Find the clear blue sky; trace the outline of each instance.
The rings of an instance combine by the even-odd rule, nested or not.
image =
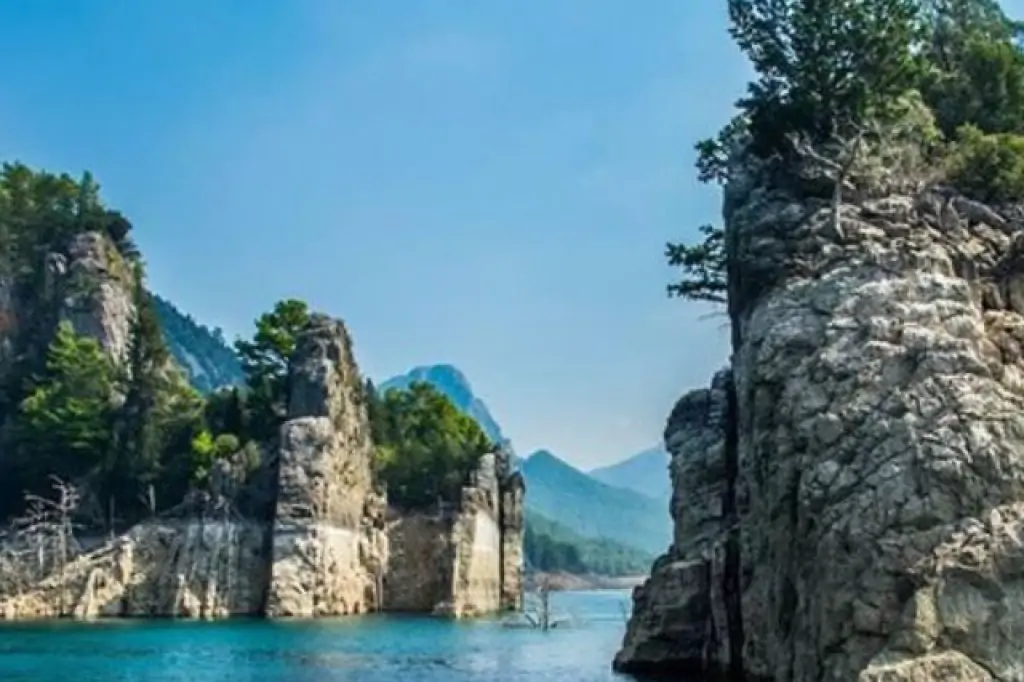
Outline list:
[[[542,446],[583,467],[609,463],[658,442],[667,413],[683,390],[703,385],[725,359],[728,335],[722,319],[705,319],[709,309],[665,297],[664,242],[696,235],[695,226],[718,217],[719,193],[694,181],[692,144],[723,124],[747,77],[747,66],[726,35],[724,3],[711,0],[551,0],[466,2],[405,0],[12,0],[0,4],[0,56],[5,82],[0,91],[0,157],[71,173],[93,170],[109,202],[130,215],[149,267],[151,287],[202,322],[223,328],[229,337],[250,331],[253,318],[284,296],[297,296],[349,323],[362,369],[377,381],[420,364],[452,362],[465,372],[522,454]]]

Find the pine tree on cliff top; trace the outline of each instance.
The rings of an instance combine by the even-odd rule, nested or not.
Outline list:
[[[918,89],[948,140],[955,140],[953,168],[967,168],[959,174],[970,179],[978,175],[971,159],[983,159],[992,167],[990,148],[999,148],[998,177],[1009,177],[1003,196],[1024,193],[1024,177],[1017,159],[1024,142],[957,134],[967,124],[985,133],[1024,133],[1024,53],[1021,49],[1022,23],[1010,20],[994,0],[729,0],[730,33],[757,72],[746,96],[738,102],[739,114],[716,137],[697,143],[699,179],[724,183],[728,178],[728,157],[736,141],[743,137],[749,150],[762,157],[788,156],[795,136],[817,144],[850,134],[870,118],[884,120],[902,94]],[[682,270],[680,281],[667,286],[669,295],[722,303],[726,292],[724,236],[720,227],[700,227],[704,240],[696,244],[670,243],[665,250],[669,264]]]
[[[748,86],[748,94],[738,105],[749,118],[754,152],[763,155],[786,151],[787,134],[800,132],[816,142],[826,141],[856,125],[914,86],[916,71],[912,49],[916,41],[920,8],[914,0],[729,0],[730,34],[754,66],[757,76]]]

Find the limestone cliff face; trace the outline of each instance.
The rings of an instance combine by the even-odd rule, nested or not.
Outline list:
[[[510,472],[507,456],[488,454],[483,457],[477,469],[462,490],[456,509],[431,512],[393,512],[388,531],[391,554],[384,580],[385,609],[390,611],[427,612],[458,617],[466,617],[520,608],[523,576],[523,502],[524,486],[521,474]]]
[[[634,604],[622,650],[616,655],[615,666],[620,670],[637,673],[671,673],[687,675],[700,675],[714,668],[713,661],[727,657],[727,631],[721,589],[724,555],[722,525],[722,503],[725,485],[723,442],[727,384],[731,379],[728,370],[717,374],[710,388],[688,392],[677,402],[668,419],[664,435],[665,445],[671,456],[670,472],[673,488],[671,511],[674,522],[674,541],[668,552],[657,559],[648,580],[634,590]]]
[[[1024,614],[1024,380],[1024,236],[1019,211],[998,211],[939,189],[898,191],[841,204],[838,232],[829,202],[770,188],[754,173],[734,179],[726,191],[727,240],[738,265],[729,282],[737,344],[734,359],[734,447],[726,439],[722,536],[734,528],[737,540],[718,568],[681,577],[682,595],[664,599],[660,608],[679,610],[654,630],[696,652],[702,664],[740,667],[752,676],[782,681],[1024,680]],[[708,603],[703,609],[679,608],[696,592]],[[633,632],[650,610],[639,597]],[[627,641],[622,661],[639,660]],[[683,539],[701,531],[681,522]],[[701,620],[707,612],[724,614],[710,624]]]
[[[96,339],[115,360],[120,361],[126,357],[134,313],[133,294],[135,275],[107,237],[94,231],[73,236],[64,253],[50,253],[47,258],[47,271],[56,300],[59,320],[69,321],[78,334]]]
[[[1016,541],[1024,498],[1024,304],[1019,295],[1024,269],[1020,268],[1021,225],[979,204],[935,191],[892,195],[841,206],[842,236],[835,233],[830,209],[736,182],[727,198],[727,216],[744,270],[737,294],[741,344],[734,360],[739,436],[739,479],[750,500],[742,522],[744,668],[779,680],[924,679],[930,670],[952,670],[944,679],[1021,679],[1024,662],[1017,635],[1024,624],[1017,605],[1024,591],[1020,570],[1024,553]]]
[[[75,618],[164,616],[208,619],[260,613],[265,596],[266,574],[257,569],[264,564],[265,526],[256,523],[231,521],[214,517],[147,522],[136,526],[116,541],[84,555],[72,563],[62,575],[54,575],[31,589],[0,597],[0,620],[55,618],[68,613]]]
[[[291,391],[288,420],[281,427],[277,498],[273,529],[273,559],[267,606],[267,616],[314,616],[358,613],[378,609],[381,602],[380,583],[387,557],[387,538],[384,529],[384,500],[374,490],[371,470],[373,449],[360,377],[353,358],[350,337],[341,322],[317,316],[299,341],[290,377]]]
[[[372,448],[361,387],[347,332],[341,322],[318,316],[300,340],[291,372],[289,418],[282,427],[279,442],[268,446],[263,460],[270,500],[250,505],[254,511],[247,516],[240,515],[234,496],[252,492],[231,489],[231,472],[214,471],[212,494],[193,494],[172,517],[139,524],[123,536],[79,557],[64,571],[38,583],[0,593],[0,618],[45,618],[67,613],[82,618],[105,616],[167,616],[213,618],[235,615],[314,616],[357,613],[380,608],[380,577],[387,558],[387,539],[383,527],[384,500],[373,491],[370,464]]]
[[[122,359],[127,349],[134,313],[133,294],[135,274],[107,237],[97,232],[88,232],[73,236],[63,249],[46,254],[43,265],[42,286],[29,291],[10,273],[0,273],[0,386],[20,355],[44,352],[50,337],[60,321],[68,321],[78,334],[95,339],[116,359]]]

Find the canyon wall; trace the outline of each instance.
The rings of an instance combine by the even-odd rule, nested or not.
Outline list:
[[[734,401],[722,437],[719,540],[695,565],[685,552],[685,544],[708,533],[676,507],[677,542],[635,597],[635,612],[617,668],[663,670],[683,663],[695,670],[742,670],[749,678],[793,681],[1024,680],[1024,652],[1018,644],[1024,628],[1024,334],[1024,237],[1021,211],[979,204],[942,187],[893,187],[850,199],[834,208],[806,187],[773,185],[755,168],[733,176],[724,196],[727,240],[735,265],[729,284],[736,347],[732,361]],[[676,480],[678,499],[700,511],[714,486],[694,492],[682,478]],[[716,445],[690,457],[719,457]]]
[[[462,489],[459,502],[453,509],[396,513],[389,524],[390,558],[384,580],[385,611],[426,612],[457,617],[468,617],[501,611],[518,609],[521,605],[523,570],[522,546],[524,533],[523,504],[524,487],[521,474],[511,471],[508,456],[489,454],[483,457],[471,478]]]
[[[424,612],[466,617],[521,607],[524,482],[505,455],[484,455],[453,508],[433,516],[423,513],[388,514],[385,496],[377,489],[372,472],[373,451],[363,389],[347,330],[340,321],[314,315],[308,328],[300,335],[290,368],[288,412],[277,441],[264,447],[257,477],[241,490],[231,461],[220,461],[212,472],[210,491],[196,492],[171,513],[137,525],[123,535],[77,557],[67,567],[34,584],[0,585],[0,619],[50,618],[67,613],[79,618],[123,616],[225,617],[235,615],[264,615],[275,618],[344,615],[380,610]],[[108,341],[111,352],[117,353],[116,334],[101,323],[78,321]],[[77,302],[70,310],[110,311],[110,307]],[[247,512],[235,503],[244,493]],[[105,301],[111,294],[91,287]],[[97,314],[100,321],[112,319],[109,313]]]

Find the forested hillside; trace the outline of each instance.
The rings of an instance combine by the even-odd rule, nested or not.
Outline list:
[[[153,293],[153,301],[167,345],[180,366],[186,371],[192,384],[201,392],[208,393],[218,388],[241,385],[245,380],[240,361],[234,349],[228,344],[219,328],[209,328],[195,321],[191,315],[182,312],[169,301]]]
[[[561,572],[610,576],[621,576],[645,574],[649,571],[654,558],[651,554],[627,545],[605,538],[590,538],[579,535],[568,528],[534,512],[527,511],[524,546],[528,569],[548,572]]]

